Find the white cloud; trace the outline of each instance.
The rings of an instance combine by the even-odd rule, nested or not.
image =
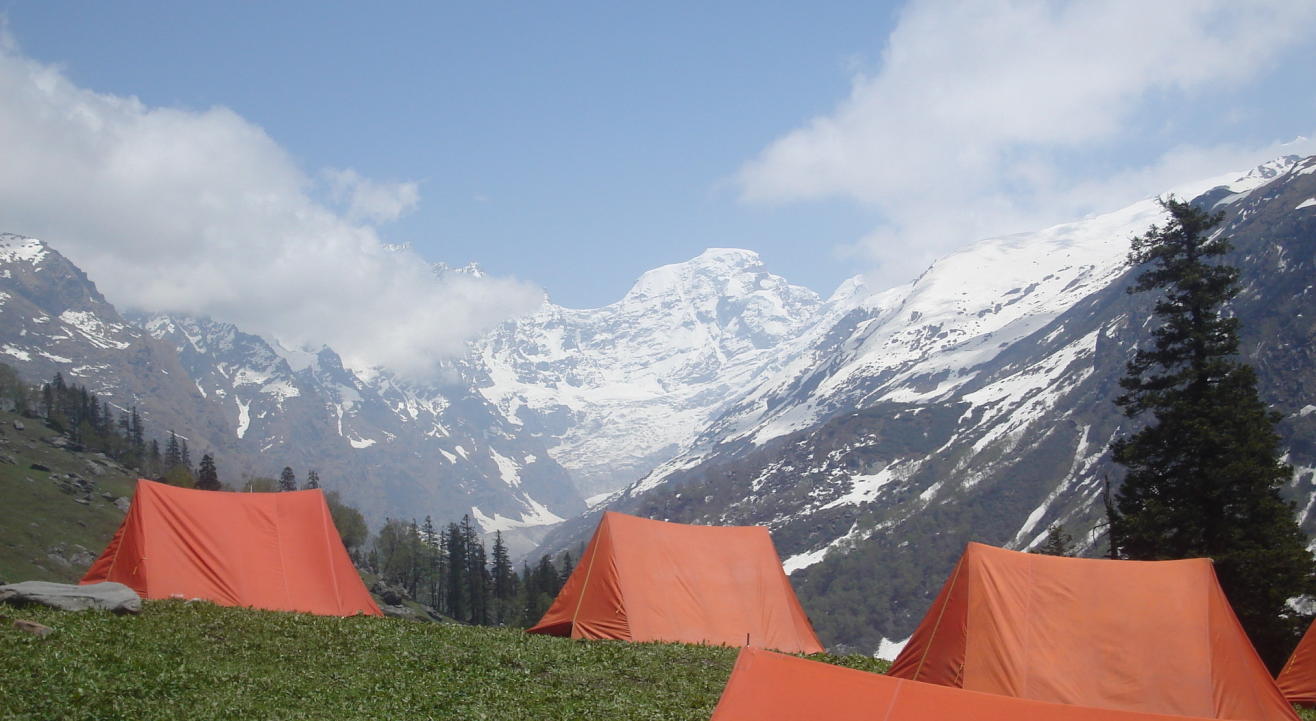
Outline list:
[[[414,209],[418,205],[420,197],[419,184],[415,182],[399,182],[387,183],[370,180],[349,169],[329,169],[324,172],[330,186],[335,201],[346,205],[349,218],[356,220],[365,220],[377,222],[392,222]]]
[[[902,283],[948,250],[987,235],[1032,229],[1165,190],[1151,183],[1190,180],[1173,172],[1217,173],[1230,168],[1222,163],[1263,161],[1265,149],[1234,146],[1155,148],[1144,165],[1110,171],[1110,162],[1091,162],[1136,140],[1150,147],[1175,119],[1153,111],[1170,103],[1190,103],[1245,83],[1271,68],[1287,47],[1310,39],[1316,5],[1308,2],[1137,1],[1106,2],[914,2],[903,11],[874,74],[856,76],[849,96],[832,111],[777,139],[736,175],[742,198],[749,202],[784,202],[844,196],[877,210],[885,223],[849,249],[879,265],[874,278],[881,284]]]
[[[509,279],[434,276],[426,261],[408,249],[385,245],[367,221],[391,221],[418,204],[416,183],[375,183],[349,170],[333,171],[347,213],[336,212],[313,199],[314,179],[258,127],[224,107],[201,110],[149,107],[136,99],[98,93],[74,86],[59,69],[25,58],[9,40],[0,40],[0,230],[41,237],[84,269],[113,303],[129,308],[206,314],[294,344],[330,344],[355,365],[383,364],[409,373],[425,373],[437,358],[459,354],[466,339],[511,316],[531,310],[543,300],[540,289]]]

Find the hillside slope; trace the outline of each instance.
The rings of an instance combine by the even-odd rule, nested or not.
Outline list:
[[[43,580],[76,583],[108,542],[122,521],[136,478],[127,470],[99,453],[85,453],[67,448],[66,439],[45,427],[39,420],[21,418],[9,412],[0,412],[0,513],[0,581]]]

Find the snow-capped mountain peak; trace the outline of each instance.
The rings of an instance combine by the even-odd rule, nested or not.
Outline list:
[[[473,362],[488,380],[479,389],[512,422],[525,423],[551,439],[550,452],[574,474],[583,495],[613,490],[634,479],[693,438],[693,433],[719,412],[726,400],[749,384],[753,376],[777,360],[780,347],[816,320],[823,303],[816,293],[768,272],[756,252],[734,249],[709,249],[689,261],[663,266],[644,273],[622,299],[603,308],[578,310],[548,304],[531,316],[507,323],[476,346]]]
[[[17,262],[22,262],[37,268],[48,254],[48,249],[45,243],[38,239],[3,232],[0,236],[0,264],[9,264]]]

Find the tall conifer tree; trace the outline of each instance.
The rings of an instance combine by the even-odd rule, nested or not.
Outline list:
[[[219,480],[215,463],[212,455],[207,453],[202,456],[198,470],[197,479],[195,487],[202,490],[218,491],[222,487]]]
[[[468,565],[465,537],[457,523],[450,523],[446,532],[447,542],[446,547],[447,555],[446,604],[449,614],[454,618],[464,621],[468,620],[468,608],[467,598],[468,590],[466,576]]]
[[[163,460],[164,470],[167,471],[178,465],[182,465],[182,456],[178,438],[175,432],[171,429],[167,443]]]
[[[1128,262],[1144,268],[1129,292],[1153,291],[1160,295],[1154,311],[1160,324],[1152,333],[1152,347],[1137,349],[1120,384],[1125,392],[1115,401],[1130,418],[1149,417],[1143,430],[1116,439],[1112,446],[1114,460],[1129,470],[1110,507],[1112,547],[1123,558],[1151,560],[1204,556],[1213,558],[1220,581],[1242,623],[1268,665],[1276,670],[1296,643],[1303,621],[1293,617],[1285,600],[1313,590],[1313,560],[1295,520],[1294,507],[1280,498],[1279,489],[1292,475],[1292,469],[1283,463],[1275,424],[1279,417],[1259,399],[1253,369],[1237,360],[1237,319],[1224,314],[1225,305],[1239,293],[1238,270],[1217,260],[1232,248],[1223,234],[1210,232],[1223,219],[1171,197],[1161,203],[1171,216],[1165,227],[1152,226],[1144,235],[1134,239]]]
[[[516,578],[515,571],[511,564],[509,553],[501,535],[501,531],[496,531],[494,544],[492,550],[492,576],[494,607],[493,621],[497,624],[502,625],[510,620],[515,592]]]

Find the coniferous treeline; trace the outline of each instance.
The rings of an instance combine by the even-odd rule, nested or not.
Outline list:
[[[333,519],[348,552],[390,584],[400,587],[412,598],[456,620],[477,625],[530,626],[540,619],[573,570],[573,555],[566,551],[555,559],[544,555],[533,566],[526,561],[518,572],[499,531],[495,536],[490,550],[470,516],[439,529],[428,516],[422,524],[389,519],[375,537],[368,553],[364,551],[370,531],[361,512],[343,502],[336,491],[324,492]],[[195,466],[186,440],[170,430],[163,443],[151,438],[136,406],[116,410],[107,400],[56,373],[50,382],[34,385],[23,382],[11,366],[0,364],[0,407],[43,422],[66,437],[82,451],[100,452],[143,476],[178,486],[224,491],[213,454],[205,453]],[[248,477],[237,491],[274,492],[298,490],[298,482],[292,467],[284,467],[278,478]],[[310,470],[301,489],[321,488],[319,472]]]
[[[171,470],[176,478],[184,473],[174,470],[181,466],[186,472],[188,486],[193,485],[190,453],[185,439],[179,439],[171,430],[167,448],[163,453],[157,439],[148,440],[146,425],[136,407],[116,410],[107,399],[98,396],[82,385],[67,382],[58,371],[49,382],[33,385],[23,381],[12,367],[0,363],[0,406],[24,416],[43,420],[50,428],[63,434],[79,449],[101,453],[144,476],[170,481]]]
[[[474,521],[468,515],[440,530],[429,516],[420,524],[414,521],[388,520],[378,533],[366,563],[385,582],[399,587],[415,600],[459,621],[476,625],[529,626],[537,623],[573,570],[573,556],[566,551],[555,560],[545,555],[533,566],[524,562],[519,573],[514,567],[500,531],[495,533],[492,549],[487,549]]]

